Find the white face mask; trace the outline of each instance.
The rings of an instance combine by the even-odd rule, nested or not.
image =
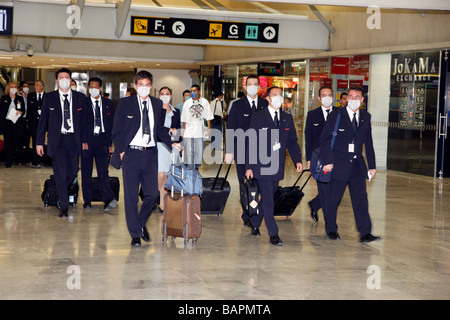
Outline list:
[[[94,97],[94,98],[99,96],[100,92],[100,90],[96,88],[89,88],[89,92],[92,97]]]
[[[29,87],[24,87],[23,90],[24,93],[27,94],[28,94],[29,90]]]
[[[328,108],[332,105],[333,99],[332,97],[323,97],[322,99],[321,97],[321,102],[322,106],[326,107],[324,108]]]
[[[15,95],[17,92],[17,88],[11,88],[10,91],[11,94]]]
[[[151,87],[141,86],[143,87],[138,87],[137,90],[138,94],[142,97],[147,97],[150,93],[150,91]]]
[[[249,85],[251,86],[247,86],[246,90],[248,94],[248,95],[253,96],[254,96],[258,93],[259,87],[254,85]]]
[[[348,106],[351,110],[356,111],[360,106],[361,105],[361,101],[359,100],[348,100]]]
[[[278,109],[281,107],[283,101],[283,97],[281,96],[273,96],[275,97],[271,97],[271,104],[273,108]]]
[[[71,86],[69,87],[73,90],[76,90],[77,88],[77,86]]]
[[[65,78],[58,80],[59,87],[64,90],[68,89],[70,86],[70,80],[66,78]]]
[[[160,98],[163,102],[163,104],[169,104],[169,103],[171,99],[172,98],[168,95],[164,95],[160,96]]]

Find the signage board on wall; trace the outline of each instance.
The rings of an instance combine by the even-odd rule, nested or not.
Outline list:
[[[282,71],[282,63],[258,63],[258,67],[257,72],[258,70],[258,76],[282,76],[283,72]]]
[[[279,25],[270,23],[254,23],[223,21],[216,21],[195,19],[155,17],[131,16],[131,25],[130,35],[135,36],[140,36],[163,37],[185,39],[217,40],[232,41],[243,41],[273,43],[278,43],[278,33]]]
[[[0,6],[0,36],[4,35],[7,36],[12,35],[12,30],[13,26],[12,22],[13,16],[13,8],[11,7],[6,7]]]
[[[401,128],[415,130],[425,130],[425,116],[427,112],[428,99],[435,100],[434,84],[439,74],[439,52],[416,52],[415,53],[397,54],[392,54],[391,65],[391,87],[390,110],[398,110],[398,123]],[[433,89],[431,92],[427,89]]]

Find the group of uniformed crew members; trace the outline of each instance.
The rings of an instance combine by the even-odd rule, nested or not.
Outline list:
[[[222,103],[218,113],[216,99],[214,108],[201,95],[200,87],[196,85],[182,93],[185,100],[175,108],[169,104],[173,94],[169,87],[160,88],[158,99],[149,95],[154,80],[152,74],[141,70],[135,75],[134,88],[137,93],[120,99],[116,111],[111,100],[102,97],[102,80],[98,78],[88,79],[89,96],[71,89],[71,70],[63,68],[55,73],[58,90],[43,94],[43,82],[35,82],[35,93],[28,94],[27,113],[38,118],[34,129],[33,146],[38,156],[43,156],[45,140],[47,132],[47,154],[52,158],[53,170],[59,198],[59,217],[68,217],[68,187],[77,175],[80,155],[84,208],[90,208],[92,199],[91,179],[94,158],[105,212],[117,206],[117,201],[111,187],[108,169],[109,164],[118,169],[122,168],[125,215],[132,246],[141,246],[141,240],[150,241],[146,223],[162,191],[172,149],[183,150],[187,164],[193,168],[201,166],[204,146],[204,137],[209,135],[211,127],[222,128],[223,114],[223,96],[217,100]],[[362,88],[352,86],[348,91],[348,105],[339,108],[333,107],[333,93],[331,87],[322,87],[319,92],[320,107],[308,112],[305,128],[307,170],[309,169],[312,151],[319,146],[325,170],[332,175],[329,183],[317,182],[318,196],[309,202],[312,218],[318,222],[318,210],[322,207],[327,238],[338,241],[337,210],[344,192],[348,185],[360,241],[364,243],[380,240],[371,233],[372,226],[369,214],[366,181],[372,179],[376,172],[375,159],[371,133],[370,114],[360,108],[364,100]],[[303,171],[302,157],[292,116],[282,110],[283,90],[278,87],[268,88],[265,99],[257,95],[260,88],[258,75],[249,75],[246,80],[244,97],[234,101],[227,120],[225,163],[234,161],[239,181],[244,177],[256,179],[260,195],[260,214],[249,217],[243,206],[241,215],[244,225],[249,227],[253,236],[262,236],[259,229],[264,218],[271,244],[277,246],[283,245],[274,215],[274,195],[280,180],[284,179],[285,162],[287,149],[298,173]],[[7,116],[13,107],[19,115],[24,102],[17,92],[17,84],[8,87],[1,102],[1,127],[5,137],[5,145],[11,143],[11,128],[15,125]],[[252,130],[256,133],[257,143],[252,143],[252,152],[256,151],[256,161],[249,161],[249,137],[238,143],[227,143],[237,137],[231,133],[239,129],[243,131]],[[269,170],[273,163],[268,163],[260,155],[268,150],[277,158],[275,170]],[[330,144],[338,112],[341,116],[333,149]],[[139,210],[138,201],[140,189],[143,202]],[[368,170],[363,155],[363,144],[367,160]],[[112,144],[115,151],[110,158]],[[244,148],[239,148],[239,143],[245,143]],[[216,141],[215,147],[220,148]]]

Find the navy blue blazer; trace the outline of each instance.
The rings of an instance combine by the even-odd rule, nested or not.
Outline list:
[[[171,119],[171,124],[170,128],[174,128],[177,129],[177,133],[174,137],[174,140],[171,142],[179,142],[181,139],[181,110],[180,110],[176,108],[172,108],[176,110],[173,111],[172,109],[173,115]],[[169,132],[169,128],[165,128],[168,130]]]
[[[61,135],[61,129],[63,118],[59,89],[46,94],[42,102],[41,115],[39,121],[37,133],[36,145],[44,145],[45,141],[45,134],[48,130],[47,138],[48,146],[47,152],[51,158],[55,153],[58,146]],[[85,123],[86,96],[82,93],[72,90],[72,101],[71,105],[72,109],[72,119],[74,131],[74,135],[77,143],[77,149],[73,151],[79,154],[81,153],[81,143],[87,142]]]
[[[283,111],[280,112],[280,123],[278,131],[278,141],[281,147],[275,150],[273,148],[276,142],[272,130],[276,130],[274,122],[268,108],[266,108],[255,113],[252,117],[250,123],[249,130],[255,130],[258,141],[251,143],[247,151],[249,152],[248,158],[249,162],[246,165],[246,170],[252,169],[254,178],[271,178],[277,180],[284,180],[284,174],[286,155],[286,149],[287,149],[294,163],[302,163],[302,157],[300,148],[297,142],[297,135],[293,120],[291,115]],[[265,170],[272,166],[269,175],[261,171]],[[265,134],[267,132],[267,140],[263,141]],[[275,169],[272,165],[276,165]],[[273,160],[268,162],[268,159]]]
[[[133,95],[128,97],[122,98],[119,101],[115,114],[112,134],[112,138],[115,149],[110,163],[115,169],[120,169],[122,162],[120,158],[120,154],[126,151],[129,145],[135,136],[141,125],[141,113],[137,95]],[[158,140],[166,144],[171,151],[172,141],[167,129],[164,127],[165,117],[165,111],[162,106],[162,100],[150,96],[154,118],[153,137]]]
[[[350,174],[353,163],[353,161],[358,161],[362,173],[367,179],[367,166],[363,156],[363,145],[369,169],[376,169],[376,163],[371,130],[371,115],[364,110],[360,110],[359,122],[355,137],[354,135],[352,123],[346,108],[341,108],[331,112],[321,134],[320,141],[320,153],[323,164],[333,164],[332,178],[339,180],[347,180]],[[330,144],[338,112],[341,112],[341,119],[338,128],[334,146],[332,151]],[[354,153],[349,152],[349,145],[354,141]],[[356,154],[357,158],[353,158]]]
[[[4,95],[1,97],[0,104],[0,133],[3,133],[6,127],[6,118],[11,102],[11,97],[8,95]],[[24,102],[23,97],[16,95],[14,101],[17,110],[17,108],[20,103],[22,110],[23,113],[24,109],[23,111]],[[12,124],[11,120],[10,123]],[[18,122],[15,123],[18,124]]]
[[[35,92],[31,92],[33,93],[28,94],[27,103],[27,113],[28,125],[31,129],[32,130],[36,129],[37,131],[38,124],[40,117],[38,110],[39,110],[37,98],[37,93]],[[46,94],[44,91],[42,94],[41,108],[43,99]]]
[[[251,106],[249,102],[246,96],[234,102],[231,110],[227,120],[227,132],[226,141],[231,141],[232,137],[231,133],[228,129],[234,130],[241,129],[245,132],[249,127],[252,114]],[[227,142],[226,149],[226,153],[234,153],[234,158],[237,159],[237,144],[238,140],[235,138],[233,144]],[[257,111],[263,110],[268,107],[268,101],[258,96],[257,99]],[[234,144],[234,148],[232,147]]]
[[[112,131],[114,120],[114,105],[112,100],[102,97],[101,96],[102,109],[101,107],[102,113],[103,124],[108,144],[110,147],[112,143]],[[86,109],[85,116],[86,114],[86,119],[87,141],[89,145],[94,137],[94,120],[95,116],[91,97],[86,97]]]
[[[321,133],[326,121],[323,114],[321,106],[315,109],[308,112],[307,115],[305,127],[305,152],[306,160],[309,161],[311,160],[312,152],[320,146],[320,139]]]

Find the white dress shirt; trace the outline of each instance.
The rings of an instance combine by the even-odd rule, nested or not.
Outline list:
[[[74,133],[73,121],[72,102],[72,92],[70,89],[67,94],[67,98],[69,102],[70,117],[69,124],[70,127],[67,131],[64,127],[64,99],[65,101],[64,93],[59,90],[60,100],[60,104],[62,113],[61,129],[61,133]]]
[[[94,117],[93,119],[94,123],[94,134],[96,134],[95,131],[95,115],[96,103],[95,103],[98,99],[98,102],[100,110],[101,130],[97,133],[97,134],[105,132],[104,128],[102,108],[102,100],[100,95],[96,100],[95,98],[91,96],[92,106]]]
[[[146,100],[144,100],[138,95],[136,95],[137,98],[141,116],[141,124],[135,136],[131,142],[130,141],[130,145],[138,146],[143,147],[154,147],[156,144],[154,134],[154,117],[153,110],[151,102],[151,100],[148,96]],[[143,101],[147,101],[147,105],[149,117],[151,141],[148,144],[143,138],[143,128],[142,124],[143,120],[143,107],[144,109]]]

